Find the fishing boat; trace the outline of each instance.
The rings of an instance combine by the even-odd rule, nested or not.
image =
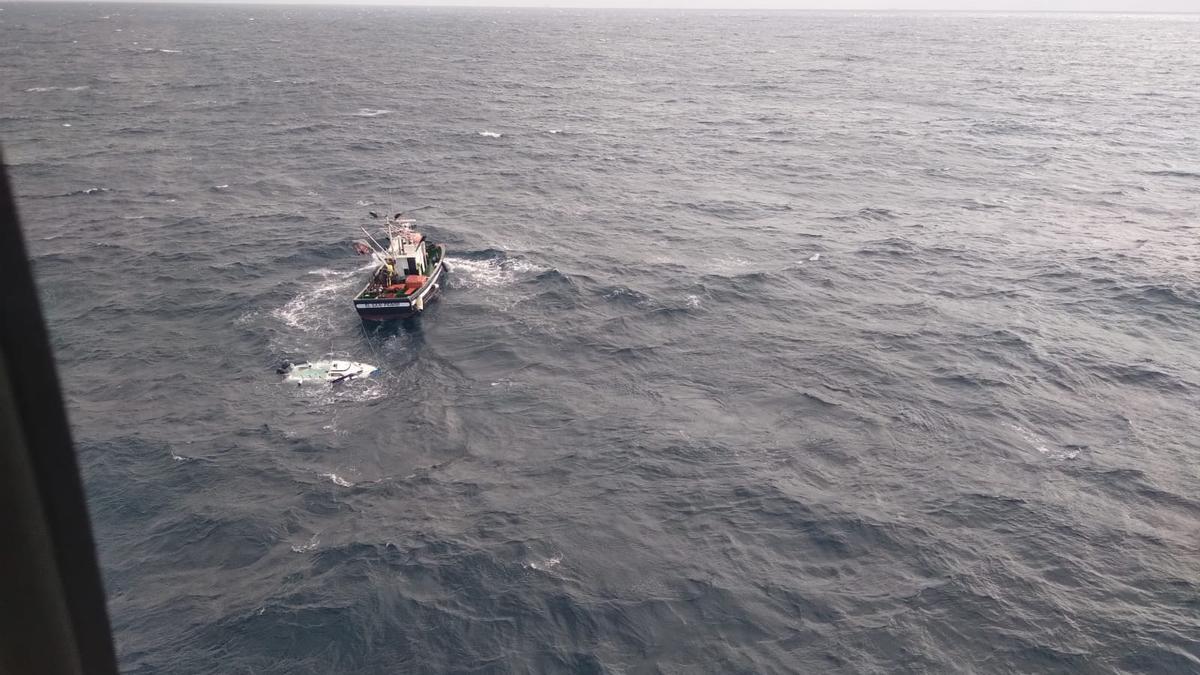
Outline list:
[[[385,321],[408,318],[420,314],[439,294],[447,271],[445,261],[446,246],[428,242],[424,236],[413,229],[414,220],[402,218],[403,213],[385,218],[384,228],[379,237],[387,240],[386,247],[365,228],[361,228],[368,239],[354,242],[355,250],[360,254],[371,254],[377,266],[366,286],[354,297],[354,307],[364,321]]]

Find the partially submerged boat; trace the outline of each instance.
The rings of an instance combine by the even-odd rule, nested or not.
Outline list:
[[[367,321],[384,321],[408,318],[420,313],[439,295],[446,271],[445,258],[446,246],[428,242],[424,236],[413,229],[414,220],[401,218],[402,214],[385,218],[385,229],[380,235],[388,241],[385,247],[363,227],[368,240],[355,242],[355,250],[361,254],[371,254],[378,265],[367,284],[354,298],[354,306],[360,317]]]
[[[284,376],[285,381],[301,385],[308,383],[319,384],[338,384],[357,379],[366,378],[378,371],[377,367],[364,363],[334,360],[296,363],[285,362],[277,369],[277,373]]]

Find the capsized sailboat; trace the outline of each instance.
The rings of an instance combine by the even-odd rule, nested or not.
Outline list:
[[[445,263],[446,246],[428,242],[424,236],[413,229],[414,220],[402,218],[402,212],[385,219],[385,227],[380,236],[388,242],[386,246],[364,228],[360,228],[368,239],[354,242],[355,250],[361,254],[370,254],[378,265],[367,284],[354,298],[354,306],[360,317],[367,321],[384,321],[407,318],[420,313],[439,295],[447,269]]]
[[[294,363],[285,362],[277,369],[277,373],[284,376],[284,380],[299,385],[310,383],[340,384],[351,380],[369,377],[378,371],[378,367],[363,363],[337,360]]]

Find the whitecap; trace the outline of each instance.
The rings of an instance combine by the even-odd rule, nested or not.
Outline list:
[[[687,295],[685,299],[686,303],[689,308],[696,308],[700,307],[701,302],[699,297],[696,295]]]
[[[379,109],[361,108],[353,115],[360,117],[376,117],[389,114],[395,111],[384,109]]]
[[[1050,450],[1047,446],[1045,441],[1040,436],[1017,424],[1011,424],[1010,427],[1023,437],[1022,438],[1039,452],[1045,454],[1049,454]]]
[[[548,133],[553,134],[559,134],[563,132],[563,130],[559,129],[552,129],[548,130]]]
[[[320,474],[320,477],[327,478],[336,485],[343,487],[353,487],[353,483],[333,473]]]
[[[161,53],[172,53],[170,54],[182,53],[182,50],[161,49],[156,50]]]
[[[552,557],[531,561],[523,565],[527,568],[545,572],[559,565],[562,560],[561,553]]]
[[[218,185],[214,186],[214,189],[225,189],[229,188],[229,184],[221,184],[223,185]]]
[[[478,135],[485,137],[494,138],[499,138],[503,135],[501,133],[488,131],[479,131]]]
[[[54,91],[58,89],[58,87],[34,87],[23,90],[28,93],[42,93],[47,92]]]
[[[306,543],[292,546],[291,550],[296,553],[303,553],[314,549],[320,544],[318,534],[314,534]]]
[[[807,260],[812,261],[816,261],[820,260],[821,254],[817,253],[813,255]]]
[[[65,127],[71,127],[72,125],[68,123],[63,123],[62,126]]]
[[[546,271],[543,268],[531,262],[523,260],[507,260],[504,264],[507,268],[517,273],[536,272]]]

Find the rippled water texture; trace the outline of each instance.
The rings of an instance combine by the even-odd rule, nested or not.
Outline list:
[[[660,672],[1200,673],[1200,139],[1200,21],[1195,17],[692,13],[4,4],[0,17],[0,130],[32,248],[89,489],[121,658],[128,673]],[[414,326],[363,330],[348,300],[369,274],[349,248],[366,211],[419,208],[428,234],[450,246],[453,273],[444,297]],[[281,359],[328,356],[378,364],[383,377],[337,389],[283,387],[272,369]]]

